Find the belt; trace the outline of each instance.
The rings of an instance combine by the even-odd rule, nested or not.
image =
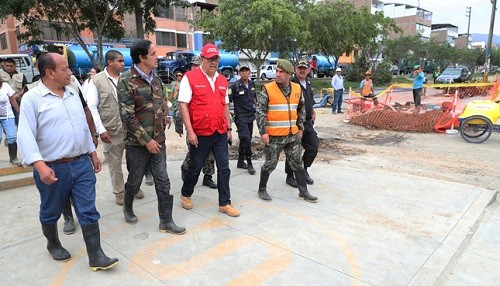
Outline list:
[[[69,163],[74,161],[82,156],[83,155],[78,155],[80,156],[70,157],[65,157],[54,161],[46,162],[46,164],[54,164],[65,163]]]

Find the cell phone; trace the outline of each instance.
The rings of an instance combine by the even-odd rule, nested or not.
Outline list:
[[[232,146],[232,141],[230,140],[228,140],[228,145],[231,146]]]

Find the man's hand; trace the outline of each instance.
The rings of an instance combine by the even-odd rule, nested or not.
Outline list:
[[[98,144],[98,138],[96,136],[92,136],[92,140],[94,145],[95,145],[95,148],[97,148]]]
[[[198,145],[198,142],[197,137],[195,133],[191,131],[190,133],[188,130],[187,135],[187,142],[192,145],[194,145],[197,149]]]
[[[227,132],[228,140],[228,141],[232,142],[232,132],[230,131]]]
[[[58,179],[55,175],[55,172],[42,161],[38,161],[34,163],[34,165],[40,176],[41,181],[45,184],[47,185],[51,185],[55,183]]]
[[[97,173],[101,171],[101,163],[98,157],[96,152],[95,151],[91,153],[90,156],[94,169],[94,173]]]
[[[153,139],[147,143],[146,146],[147,150],[151,153],[154,154],[158,154],[160,151],[160,144],[155,140]]]
[[[298,130],[299,139],[302,139],[303,134],[303,130]]]
[[[100,135],[101,140],[106,143],[111,144],[111,137],[107,131],[105,132],[104,132],[101,134]]]
[[[266,132],[266,134],[262,134],[261,137],[261,139],[264,144],[265,145],[267,146],[269,142],[269,136]]]

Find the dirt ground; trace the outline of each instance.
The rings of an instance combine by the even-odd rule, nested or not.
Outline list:
[[[485,142],[481,144],[469,144],[458,135],[449,135],[437,133],[410,133],[371,129],[343,122],[345,115],[334,115],[329,113],[329,109],[319,109],[316,125],[316,130],[320,139],[320,150],[315,162],[324,163],[353,168],[380,170],[395,173],[412,174],[420,176],[479,186],[491,189],[498,189],[500,185],[500,134],[494,134]],[[185,136],[181,138],[170,129],[167,132],[167,152],[168,160],[183,160],[186,150]],[[256,160],[262,159],[262,145],[255,126],[253,143],[254,156]],[[234,144],[230,148],[230,160],[237,160],[237,134],[233,130],[233,138]]]

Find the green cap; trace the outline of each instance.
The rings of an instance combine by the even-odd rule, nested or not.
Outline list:
[[[414,68],[414,70],[416,70],[420,68],[420,65],[415,65]]]
[[[289,74],[293,74],[294,70],[292,63],[287,60],[283,59],[278,59],[277,63],[277,67],[282,69],[286,71]]]

